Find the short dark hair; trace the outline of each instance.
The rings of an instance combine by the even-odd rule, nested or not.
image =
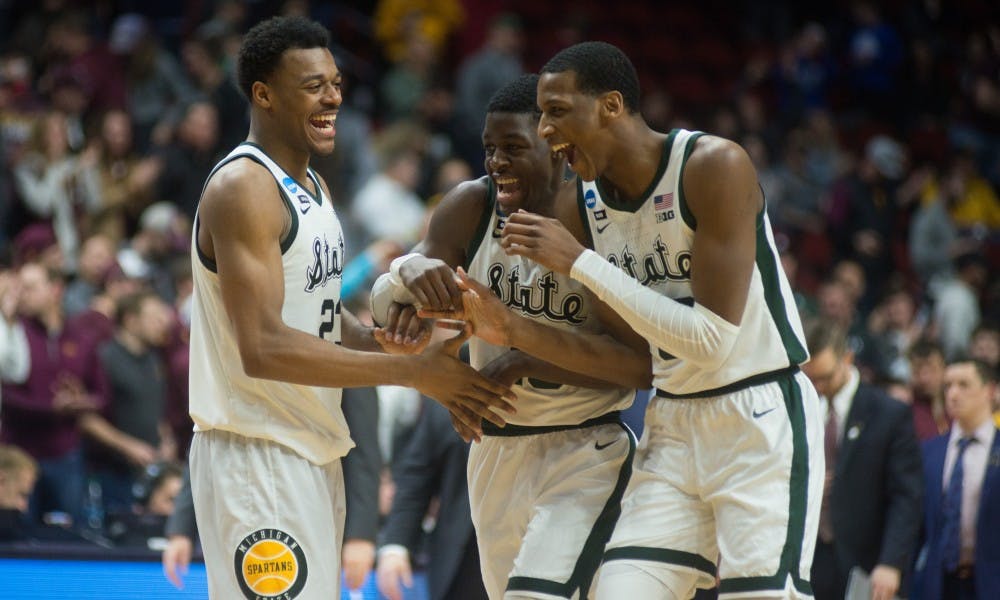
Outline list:
[[[537,85],[539,77],[535,74],[525,74],[509,82],[499,89],[491,98],[487,107],[487,113],[500,112],[522,114],[531,114],[538,118],[540,113],[537,103]]]
[[[139,315],[146,300],[156,297],[154,293],[148,290],[143,290],[126,295],[118,300],[115,309],[115,324],[123,327],[126,317]]]
[[[944,362],[944,351],[941,345],[936,342],[925,338],[921,338],[912,345],[907,355],[910,360],[919,359],[927,359],[933,356],[938,355]]]
[[[255,81],[266,81],[276,68],[284,52],[290,49],[328,48],[330,41],[329,32],[325,27],[314,21],[303,17],[279,17],[271,18],[256,25],[245,34],[239,52],[237,66],[238,81],[241,90],[249,100],[252,96],[252,87]]]
[[[590,41],[577,44],[561,50],[542,68],[541,73],[560,73],[570,71],[576,73],[576,86],[582,92],[595,96],[612,91],[618,91],[622,94],[625,107],[631,114],[639,111],[640,88],[636,69],[628,57],[617,47],[606,42]]]
[[[993,384],[998,382],[998,378],[997,371],[990,365],[986,362],[980,359],[968,357],[960,357],[948,363],[949,366],[969,364],[973,366],[979,377],[984,384]]]
[[[839,357],[844,355],[849,349],[847,332],[839,325],[828,319],[819,319],[807,324],[806,333],[807,348],[811,356],[815,356],[828,349],[833,350],[834,354]]]

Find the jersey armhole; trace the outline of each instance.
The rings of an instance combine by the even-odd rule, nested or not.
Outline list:
[[[688,139],[685,146],[680,167],[679,166],[677,189],[678,203],[681,216],[684,222],[692,231],[696,231],[697,222],[686,201],[683,182],[684,174],[684,170],[687,161],[695,146],[696,141],[705,134],[702,132],[697,132],[692,134]]]
[[[278,242],[283,255],[288,251],[295,239],[298,229],[298,216],[293,205],[281,187],[280,183],[275,179],[276,186],[278,194],[290,217],[290,225],[288,230]],[[217,263],[206,255],[198,242],[198,233],[200,229],[200,217],[196,209],[194,224],[194,247],[199,259],[205,267],[213,273],[217,273]],[[221,167],[239,158],[247,158],[257,163],[270,171],[267,165],[253,154],[238,154],[228,158],[215,167],[208,177],[203,187],[202,194],[207,187],[209,181]],[[314,180],[317,189],[322,195],[322,190],[318,182]]]
[[[463,267],[468,270],[475,255],[483,240],[488,233],[489,226],[496,211],[496,189],[492,178],[487,177],[487,190],[486,205],[480,216],[479,221],[470,240],[466,250]]]
[[[589,249],[595,249],[594,241],[584,197],[583,184],[582,180],[577,177],[576,186],[576,192],[577,206]]]

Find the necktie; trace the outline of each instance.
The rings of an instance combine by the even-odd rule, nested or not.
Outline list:
[[[830,507],[830,499],[832,488],[832,482],[836,464],[839,432],[837,415],[831,398],[828,402],[828,414],[825,427],[825,436],[824,445],[826,468],[823,497],[822,498],[819,529],[820,540],[830,544],[834,538],[832,519]]]
[[[959,565],[961,544],[960,540],[961,524],[961,510],[964,472],[963,463],[964,454],[968,446],[976,439],[971,437],[964,437],[958,440],[958,452],[945,493],[943,504],[944,521],[942,533],[944,567],[947,572],[955,571]]]

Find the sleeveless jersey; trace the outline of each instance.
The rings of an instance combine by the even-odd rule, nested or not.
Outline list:
[[[311,462],[321,465],[341,457],[353,446],[341,406],[341,390],[251,377],[244,372],[234,330],[224,307],[215,263],[202,253],[197,243],[198,219],[196,215],[192,246],[193,277],[194,285],[190,347],[190,412],[197,431],[220,429],[248,437],[270,440],[288,447]],[[274,177],[278,194],[289,210],[292,224],[289,233],[281,242],[284,295],[282,318],[287,326],[341,344],[341,276],[344,263],[344,244],[341,226],[331,201],[324,193],[314,172],[308,172],[317,193],[316,197],[276,164],[258,145],[243,143],[237,147],[212,170],[209,179],[225,164],[240,158],[250,159],[266,167]]]
[[[500,245],[500,234],[506,221],[496,203],[496,189],[491,179],[486,178],[488,187],[487,204],[467,254],[465,269],[471,278],[485,284],[508,306],[523,316],[556,328],[599,334],[603,329],[592,309],[592,297],[582,284],[523,257],[506,255]],[[627,408],[633,400],[634,389],[596,389],[554,384],[534,379],[524,378],[514,385],[517,396],[517,413],[513,415],[503,414],[509,424],[530,426],[575,425],[615,410]],[[478,369],[508,350],[474,337],[470,339],[470,363]]]
[[[682,184],[682,169],[701,133],[674,129],[665,141],[660,166],[640,205],[634,210],[616,203],[602,191],[599,181],[578,183],[578,204],[596,252],[647,287],[687,305],[694,305],[690,276],[692,242],[697,224],[685,202]],[[651,344],[655,385],[663,396],[709,396],[751,385],[785,369],[793,370],[808,359],[803,331],[790,286],[781,268],[766,210],[762,210],[757,219],[756,259],[747,301],[734,348],[725,363],[716,371],[706,371]]]

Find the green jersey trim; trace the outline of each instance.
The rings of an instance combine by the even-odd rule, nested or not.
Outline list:
[[[685,166],[694,148],[696,141],[705,134],[699,132],[691,135],[686,144],[682,159],[682,163],[678,172],[678,180],[677,187],[678,203],[681,216],[685,223],[692,231],[696,230],[697,224],[696,220],[687,203],[684,191],[683,179]]]
[[[660,162],[655,175],[646,190],[637,199],[625,199],[619,202],[614,194],[610,194],[603,185],[600,176],[596,179],[595,184],[605,205],[615,210],[634,213],[642,207],[653,193],[667,170],[673,144],[680,129],[673,129],[664,141]]]
[[[291,223],[288,231],[279,242],[282,256],[289,250],[296,237],[299,225],[298,214],[277,178],[274,178],[279,197],[281,198],[290,216]],[[210,271],[217,274],[217,263],[206,255],[198,243],[198,233],[200,229],[200,219],[196,211],[195,220],[195,229],[194,244],[197,256],[202,264]],[[261,165],[273,175],[266,164],[257,157],[251,154],[236,154],[229,157],[215,166],[207,178],[203,190],[207,188],[208,182],[223,166],[240,158],[247,158]],[[257,146],[248,142],[240,145]]]
[[[290,174],[285,171],[286,175],[295,182],[298,187],[310,198],[318,205],[322,206],[322,190],[317,179],[312,179],[318,193],[315,194],[309,191],[309,189]],[[245,141],[238,146],[252,146],[270,158],[280,168],[281,166],[258,144],[253,142]],[[309,174],[309,169],[307,166],[307,177]]]
[[[788,317],[788,308],[780,287],[779,265],[775,257],[768,239],[764,218],[765,214],[763,208],[757,216],[756,247],[756,266],[760,273],[766,303],[772,319],[778,331],[790,365],[798,365],[807,361],[808,353],[802,342],[796,334]]]
[[[496,187],[491,177],[485,176],[487,187],[486,205],[483,210],[475,230],[467,248],[463,267],[468,271],[474,258],[486,235],[488,235],[489,226],[496,211]]]
[[[588,248],[593,249],[594,247],[594,240],[588,215],[588,210],[585,201],[584,196],[583,181],[577,177],[576,185],[577,193],[577,205],[581,220],[588,243]]]

